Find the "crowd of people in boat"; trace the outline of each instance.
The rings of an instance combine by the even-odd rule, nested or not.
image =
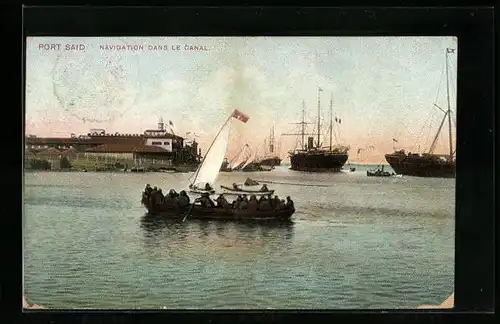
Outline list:
[[[268,211],[288,209],[294,209],[294,203],[289,195],[284,199],[280,199],[276,194],[273,198],[272,195],[262,195],[258,200],[255,194],[249,197],[245,194],[238,195],[236,199],[230,203],[222,193],[213,201],[208,193],[202,193],[200,197],[195,199],[194,204],[207,208],[226,208]],[[161,188],[155,187],[154,188],[147,184],[142,196],[142,203],[147,206],[156,206],[164,204],[181,208],[191,205],[190,198],[184,190],[178,193],[172,188],[165,196]],[[266,191],[268,191],[266,186]]]

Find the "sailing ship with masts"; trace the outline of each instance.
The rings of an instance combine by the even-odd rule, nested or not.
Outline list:
[[[421,177],[455,178],[456,163],[455,160],[455,151],[453,148],[451,109],[449,87],[449,60],[448,55],[454,52],[455,49],[447,48],[445,55],[446,90],[447,92],[447,110],[443,109],[436,104],[433,105],[444,113],[443,117],[428,152],[422,153],[407,153],[403,150],[396,151],[393,153],[385,155],[386,160],[397,174]],[[440,134],[446,121],[448,121],[448,130],[449,150],[448,154],[435,154],[434,152]],[[393,142],[397,141],[395,138]]]
[[[268,139],[268,150],[264,156],[259,158],[258,158],[257,162],[262,166],[267,166],[271,167],[280,166],[282,160],[279,155],[275,152],[276,144],[275,146],[275,142],[274,125],[271,129],[269,138]]]
[[[311,172],[340,172],[348,159],[348,155],[349,147],[342,145],[333,145],[333,124],[334,120],[333,115],[333,97],[330,98],[330,110],[329,147],[324,147],[321,142],[321,110],[320,95],[323,89],[318,87],[318,98],[317,102],[318,106],[317,129],[317,133],[306,133],[306,124],[312,124],[305,121],[305,102],[302,103],[302,121],[298,123],[301,127],[300,133],[282,134],[288,136],[288,135],[301,136],[301,147],[289,152],[291,166],[291,170]],[[341,124],[341,119],[335,117],[335,123]],[[312,135],[307,138],[307,145],[305,142],[305,135]],[[317,136],[317,140],[314,144],[314,136]]]

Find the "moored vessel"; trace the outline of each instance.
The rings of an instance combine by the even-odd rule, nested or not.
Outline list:
[[[384,165],[380,166],[375,169],[371,170],[367,170],[367,176],[372,177],[390,177],[394,175],[396,175],[392,172],[391,172],[384,170]]]
[[[280,166],[282,161],[278,154],[275,153],[275,144],[274,125],[271,129],[270,135],[268,139],[268,144],[267,151],[264,156],[261,157],[257,159],[257,161],[261,166],[266,167],[271,167],[271,169],[276,166]],[[263,168],[266,170],[271,170],[268,168]]]
[[[348,155],[349,147],[341,145],[333,145],[332,139],[333,127],[333,99],[330,100],[330,122],[329,133],[330,145],[326,148],[321,145],[320,137],[321,135],[321,113],[320,94],[323,90],[319,87],[318,92],[318,108],[317,133],[312,133],[306,134],[305,129],[307,123],[305,121],[305,104],[303,101],[302,117],[302,121],[296,124],[301,124],[301,132],[293,134],[282,134],[285,135],[301,135],[301,148],[289,152],[291,166],[290,170],[312,172],[340,172],[342,168],[348,159]],[[317,142],[314,144],[314,137],[308,137],[307,146],[305,143],[305,135],[317,135]],[[335,122],[341,125],[341,119],[336,117]]]
[[[433,105],[444,113],[443,117],[428,152],[422,153],[413,153],[394,149],[394,153],[384,155],[385,159],[397,174],[409,176],[424,177],[449,178],[454,178],[456,169],[455,154],[455,150],[453,149],[452,128],[451,115],[452,111],[450,102],[449,85],[448,54],[454,53],[454,49],[447,48],[445,55],[446,62],[445,64],[446,80],[447,102],[447,110],[440,108],[436,103]],[[435,154],[434,151],[441,131],[446,120],[448,121],[448,144],[449,154]],[[394,138],[393,143],[398,142]]]

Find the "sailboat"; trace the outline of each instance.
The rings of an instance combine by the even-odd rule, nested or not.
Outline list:
[[[434,104],[435,107],[442,111],[444,115],[439,127],[428,152],[420,154],[418,153],[407,153],[403,150],[395,151],[394,153],[385,155],[386,160],[397,174],[404,175],[421,177],[454,178],[456,168],[455,163],[455,151],[452,144],[451,106],[450,102],[449,85],[448,54],[453,53],[455,49],[447,48],[445,55],[446,62],[445,67],[446,71],[447,95],[447,111]],[[448,128],[449,150],[448,154],[435,154],[434,151],[438,139],[446,119],[448,122]],[[394,138],[392,142],[398,142]]]
[[[249,145],[245,144],[235,156],[229,161],[228,162],[226,157],[221,166],[220,171],[223,172],[230,172],[234,171],[241,170],[243,166],[249,158],[249,154],[248,151]]]
[[[182,217],[183,222],[188,217],[203,220],[225,220],[254,221],[258,220],[265,221],[289,221],[295,212],[295,208],[293,203],[284,205],[279,208],[272,208],[263,210],[247,208],[233,208],[229,203],[221,207],[209,206],[193,203],[189,203],[181,207],[177,204],[164,200],[158,204],[156,200],[157,191],[151,196],[149,198],[145,192],[142,196],[142,203],[148,211],[148,216],[158,216],[176,218]],[[246,123],[249,117],[235,109],[223,125],[215,137],[200,165],[190,181],[189,188],[192,193],[213,195],[213,185],[216,180],[227,149],[228,142],[230,131],[230,120],[234,118]],[[248,190],[231,193],[237,195],[248,193],[254,195],[270,195],[275,191],[265,192],[256,192]],[[230,195],[231,191],[223,194]]]
[[[230,122],[233,118],[241,121],[245,123],[247,122],[249,117],[235,109],[225,122],[215,137],[202,161],[190,180],[189,191],[195,193],[208,193],[212,194],[216,192],[213,189],[213,185],[216,180],[226,153],[229,139],[231,123]]]
[[[320,118],[321,114],[320,93],[323,91],[322,88],[318,88],[318,106],[317,129],[317,133],[305,134],[305,125],[310,123],[305,122],[305,103],[302,104],[302,121],[296,124],[301,124],[301,132],[293,134],[282,134],[285,135],[301,135],[301,148],[290,151],[289,153],[291,165],[291,170],[311,172],[340,172],[342,168],[348,159],[348,155],[349,147],[341,145],[333,145],[332,139],[333,127],[333,118],[332,97],[330,100],[330,144],[328,148],[324,148],[320,142],[321,130],[321,125]],[[314,137],[308,137],[308,141],[306,146],[305,139],[305,135],[317,135],[317,141],[314,145]],[[341,119],[335,117],[335,122],[341,125]]]
[[[257,157],[258,151],[255,149],[254,149],[252,154],[247,160],[241,168],[241,171],[248,172],[259,171],[263,171],[263,169],[258,160],[257,162]]]

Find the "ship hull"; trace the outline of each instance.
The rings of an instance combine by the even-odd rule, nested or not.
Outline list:
[[[329,153],[311,153],[295,153],[290,155],[291,170],[309,172],[340,172],[342,168],[348,159],[348,154],[342,153],[335,154]]]
[[[455,178],[455,162],[445,161],[443,160],[426,158],[421,156],[412,156],[393,154],[386,154],[385,156],[386,160],[394,171],[398,174],[402,175],[420,177],[445,178]]]
[[[265,166],[272,166],[270,167],[276,166],[280,166],[281,164],[281,159],[278,157],[269,157],[271,158],[266,158],[259,161],[259,164]]]

